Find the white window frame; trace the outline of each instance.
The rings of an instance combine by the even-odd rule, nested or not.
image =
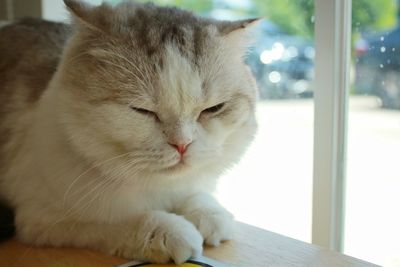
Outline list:
[[[347,128],[348,100],[350,63],[351,25],[351,14],[352,0],[315,0],[315,46],[316,50],[315,69],[314,112],[314,126],[313,201],[312,224],[312,243],[341,252],[343,252],[344,229],[344,218],[346,158]]]

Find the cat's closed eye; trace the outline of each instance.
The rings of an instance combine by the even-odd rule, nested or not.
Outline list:
[[[138,113],[143,115],[148,116],[154,117],[158,122],[159,120],[159,118],[156,112],[142,108],[141,108],[130,106],[131,109]]]
[[[220,103],[220,104],[212,106],[208,108],[203,110],[202,113],[203,114],[214,114],[220,111],[225,105],[225,103]]]

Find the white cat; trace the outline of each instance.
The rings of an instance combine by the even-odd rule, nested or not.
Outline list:
[[[113,7],[106,4],[94,7],[78,1],[64,0],[74,19],[74,27],[31,19],[8,25],[0,30],[0,95],[3,105],[0,109],[2,123],[0,127],[0,195],[14,210],[18,238],[24,242],[39,245],[88,247],[125,257],[158,262],[174,261],[180,263],[201,252],[203,243],[214,246],[232,237],[233,217],[210,196],[215,188],[218,176],[228,167],[238,160],[253,137],[256,129],[255,115],[256,85],[243,59],[252,26],[256,24],[255,20],[225,22],[197,17],[191,13],[173,8],[163,8],[148,4],[123,3]]]

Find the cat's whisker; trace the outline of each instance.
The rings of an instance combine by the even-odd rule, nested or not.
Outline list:
[[[35,243],[38,244],[44,244],[46,239],[46,235],[50,233],[55,227],[64,221],[66,221],[68,218],[68,214],[63,213],[61,217],[53,222],[46,226],[46,229],[40,232],[38,232],[34,240]]]
[[[79,209],[77,209],[82,202],[92,194],[96,192],[96,191],[110,181],[108,179],[104,179],[97,184],[82,196],[72,205],[70,207],[66,214],[67,217],[76,213],[79,213]]]
[[[65,212],[60,218],[48,226],[45,231],[39,234],[36,238],[35,242],[38,243],[43,243],[42,238],[45,238],[45,235],[53,230],[54,227],[66,220],[71,216],[75,214],[77,211],[71,208]],[[106,179],[99,183],[95,188],[97,189],[105,186],[110,181]],[[75,223],[77,223],[80,221],[76,220]],[[84,196],[87,197],[87,194]]]
[[[117,64],[109,60],[103,60],[101,61],[107,64],[111,65],[120,69],[121,70],[123,70],[129,74],[133,75],[137,80],[135,81],[139,82],[142,87],[146,88],[147,86],[147,84],[143,81],[143,77],[140,77],[135,73],[133,71],[122,65]]]
[[[65,205],[68,195],[70,191],[77,182],[79,179],[92,170],[101,166],[113,160],[118,159],[127,155],[131,153],[132,152],[127,152],[114,157],[108,159],[94,165],[85,171],[75,178],[65,192],[63,198],[63,206]]]
[[[135,85],[141,87],[146,88],[146,85],[144,81],[134,73],[130,70],[123,66],[113,62],[112,61],[103,59],[102,62],[103,62],[109,65],[116,67],[116,68],[112,70],[112,75],[110,70],[104,66],[99,66],[98,69],[99,73],[100,71],[100,75],[105,76],[115,75],[117,73],[121,76],[126,76],[126,74],[128,74],[132,75],[135,79],[135,80],[132,85]],[[112,86],[111,83],[110,86]]]
[[[95,184],[97,184],[99,181],[95,179],[91,179],[91,180],[86,183],[87,184],[81,185],[75,190],[70,192],[68,197],[71,198],[84,192],[89,188]],[[63,202],[63,207],[66,207],[66,201],[68,200],[65,200],[64,204]]]
[[[84,51],[72,57],[70,57],[66,59],[66,63],[71,63],[81,57],[87,55],[89,55],[87,51]]]
[[[148,71],[147,72],[147,68],[144,68],[146,75],[141,71],[139,67],[127,58],[118,53],[116,53],[112,51],[107,51],[107,53],[108,53],[112,56],[119,58],[123,60],[136,70],[142,77],[148,83],[146,84],[151,84]]]
[[[110,176],[100,187],[93,192],[96,192],[97,190],[97,194],[92,197],[91,200],[87,201],[84,205],[81,206],[79,210],[76,211],[76,213],[80,213],[81,215],[77,217],[77,221],[78,223],[80,217],[83,215],[84,211],[88,209],[94,202],[100,196],[104,196],[106,192],[110,189],[114,188],[113,192],[114,191],[121,187],[123,184],[124,180],[122,179],[118,180],[112,179],[114,177]],[[124,167],[121,167],[120,171],[125,168],[126,168],[125,172],[128,172],[130,167],[131,168],[135,166],[135,162],[128,162],[130,163],[126,163]],[[105,209],[101,209],[101,207],[97,207],[99,211],[103,211],[103,213]],[[120,172],[117,176],[121,175]]]
[[[77,202],[65,212],[64,212],[62,217],[60,219],[53,223],[53,226],[49,228],[51,228],[55,226],[55,225],[65,220],[69,217],[77,213],[81,213],[81,209],[75,209],[81,202],[91,194],[96,192],[100,190],[108,185],[113,185],[117,180],[112,179],[112,175],[107,179],[101,180],[98,184],[87,193],[83,196],[79,198]],[[99,195],[101,194],[97,194],[97,198]],[[88,201],[91,203],[94,201]],[[96,197],[95,195],[94,200]]]
[[[81,202],[91,194],[103,186],[109,181],[117,181],[114,178],[119,176],[119,174],[112,170],[111,170],[109,175],[105,177],[106,179],[100,181],[99,183],[83,196],[76,202],[74,204],[71,208],[70,206],[70,210],[74,210]],[[131,167],[135,165],[136,164],[140,163],[140,159],[139,161],[131,162],[130,161]],[[121,166],[118,166],[113,169],[115,170],[121,171]],[[125,166],[129,164],[127,163],[126,163]]]
[[[97,190],[97,194],[93,194],[95,195],[88,201],[80,207],[79,211],[76,212],[81,214],[76,218],[76,222],[79,222],[81,218],[84,214],[85,210],[86,210],[91,207],[91,206],[96,200],[98,198],[101,196],[116,184],[116,182],[110,179],[107,179],[105,183]],[[98,207],[99,209],[101,208],[99,207]]]
[[[102,191],[98,190],[99,191],[97,195],[92,198],[93,199],[86,203],[84,209],[90,208],[90,207],[95,200],[100,196],[105,198],[106,196],[105,192],[109,190],[114,188],[113,192],[114,191],[117,190],[122,187],[126,184],[127,184],[126,180],[122,179],[113,180],[111,176],[110,175],[110,179],[108,179],[110,182],[104,186]],[[131,172],[132,167],[135,167],[136,172],[140,171],[136,168],[136,165],[137,161],[133,162],[129,162],[119,169],[120,171],[123,170],[122,174],[121,171],[117,176],[123,175],[123,172],[131,174],[136,174]],[[105,213],[107,210],[104,208],[98,207],[98,213]],[[81,214],[85,211],[83,210],[82,209]],[[110,216],[112,214],[108,213],[109,217]],[[99,202],[103,202],[105,201],[101,201]]]

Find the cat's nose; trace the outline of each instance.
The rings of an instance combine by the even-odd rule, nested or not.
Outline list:
[[[184,143],[180,143],[176,142],[178,143],[169,143],[169,145],[171,145],[173,147],[182,155],[186,152],[188,147],[191,143],[191,142]]]

